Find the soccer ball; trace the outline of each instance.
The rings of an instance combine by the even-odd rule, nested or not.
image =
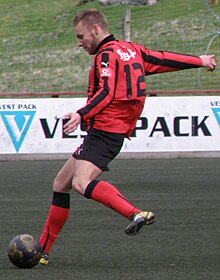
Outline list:
[[[15,236],[10,242],[8,246],[8,256],[10,260],[13,264],[19,268],[31,268],[38,264],[43,252],[43,250],[38,240],[35,239],[32,235],[26,234],[22,234]]]

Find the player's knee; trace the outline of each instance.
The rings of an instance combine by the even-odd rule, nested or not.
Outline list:
[[[83,195],[84,195],[85,190],[86,186],[85,187],[85,182],[84,182],[79,178],[74,178],[72,182],[72,188],[77,192]]]
[[[55,178],[53,182],[53,187],[54,191],[59,192],[61,191],[62,187],[61,188],[61,183],[59,177],[55,177]]]
[[[69,192],[71,188],[71,184],[70,186],[65,184],[61,179],[59,176],[56,176],[53,182],[53,190],[57,192]]]

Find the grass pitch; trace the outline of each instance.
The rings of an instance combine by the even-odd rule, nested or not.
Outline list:
[[[39,265],[31,269],[18,269],[11,264],[7,257],[7,245],[14,236],[20,233],[30,233],[39,238],[51,203],[52,184],[53,178],[64,162],[60,161],[24,161],[0,162],[0,182],[1,190],[0,203],[1,207],[0,224],[0,280],[48,279],[68,280],[72,279],[101,280],[122,280],[126,279],[145,280],[220,280],[220,159],[147,159],[143,160],[116,160],[112,163],[110,172],[103,174],[102,178],[114,183],[137,207],[151,209],[156,213],[156,223],[150,227],[146,226],[141,235],[134,237],[124,235],[124,229],[127,225],[127,221],[112,210],[106,208],[99,204],[72,193],[71,198],[71,216],[51,252],[49,266],[45,267]]]

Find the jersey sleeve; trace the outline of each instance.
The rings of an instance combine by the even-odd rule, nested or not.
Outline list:
[[[145,75],[150,75],[159,73],[175,71],[189,69],[194,68],[198,68],[202,66],[202,61],[199,57],[190,55],[174,53],[175,52],[152,51],[154,50],[144,49],[146,50],[142,50],[142,55],[144,60],[145,66]]]
[[[90,82],[89,89],[94,91],[89,93],[89,99],[86,105],[82,108],[77,111],[85,121],[93,117],[100,112],[111,103],[114,97],[117,77],[117,59],[112,51],[103,51],[96,55],[94,62],[93,71],[90,78]]]

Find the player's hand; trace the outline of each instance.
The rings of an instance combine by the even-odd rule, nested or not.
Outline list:
[[[202,61],[203,65],[203,67],[207,67],[208,71],[212,71],[210,72],[214,71],[217,65],[215,58],[215,56],[213,55],[201,55],[200,57]]]
[[[65,125],[64,124],[63,130],[65,134],[69,134],[75,131],[80,123],[81,123],[81,117],[79,113],[71,112],[68,113],[63,116],[63,119],[69,119]]]

